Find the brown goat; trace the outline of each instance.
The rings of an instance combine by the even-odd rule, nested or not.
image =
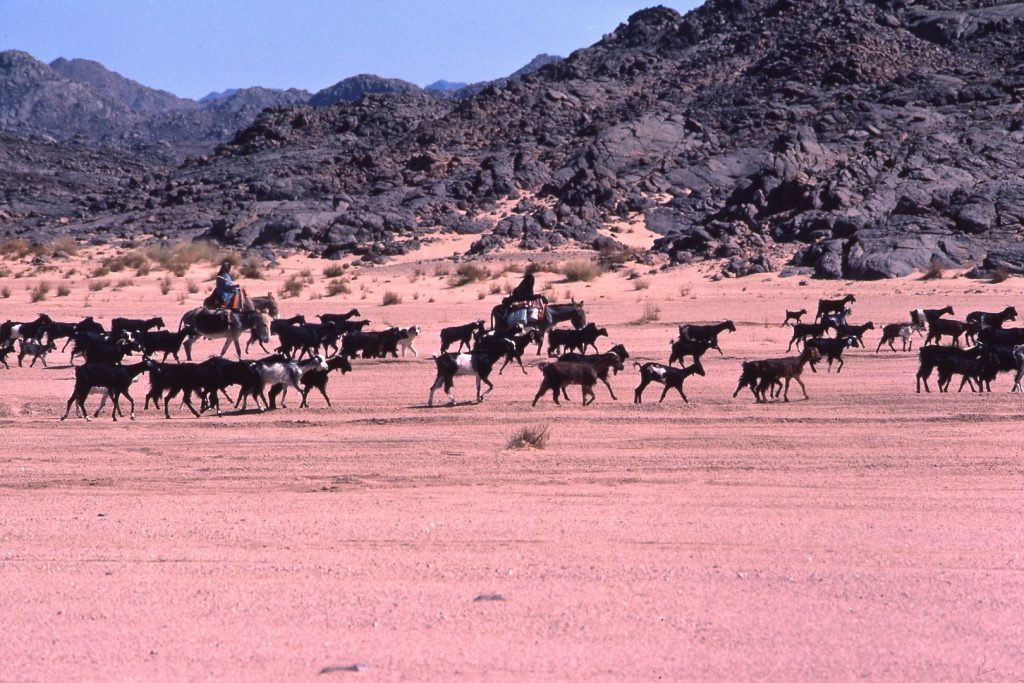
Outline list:
[[[542,363],[538,366],[544,377],[541,385],[531,405],[536,406],[538,400],[546,391],[551,390],[555,404],[560,405],[559,395],[563,387],[576,384],[581,386],[584,406],[588,405],[596,399],[593,388],[598,380],[597,374],[593,366],[587,363],[571,361],[557,361],[552,363]]]
[[[806,347],[799,356],[761,360],[761,379],[755,392],[758,403],[767,402],[765,392],[774,383],[785,380],[783,396],[785,402],[788,402],[788,390],[791,380],[796,380],[802,390],[805,399],[809,399],[805,386],[800,377],[804,367],[809,362],[817,362],[821,360],[821,354],[814,346]]]

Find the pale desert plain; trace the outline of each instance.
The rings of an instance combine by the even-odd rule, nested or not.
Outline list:
[[[280,299],[282,316],[360,310],[374,327],[422,325],[418,357],[354,361],[354,372],[330,379],[331,409],[314,393],[306,410],[291,395],[287,410],[196,418],[174,406],[170,421],[140,405],[149,380],[134,386],[138,420],[58,421],[74,382],[66,354],[53,354],[48,367],[0,369],[0,606],[0,681],[223,680],[1024,680],[1024,449],[1020,429],[1023,400],[1003,373],[990,393],[914,393],[917,353],[874,352],[880,332],[867,332],[867,348],[848,350],[843,373],[805,373],[809,401],[794,384],[789,403],[756,404],[748,390],[732,398],[742,360],[786,355],[785,309],[813,308],[818,298],[856,294],[851,322],[903,322],[911,308],[952,305],[960,320],[967,312],[1024,304],[1024,281],[989,283],[946,273],[942,279],[841,282],[764,274],[712,282],[710,265],[658,270],[634,265],[587,282],[566,283],[556,272],[536,275],[551,300],[583,299],[590,320],[609,329],[601,350],[621,341],[633,356],[613,382],[617,401],[599,384],[594,405],[581,407],[578,387],[560,408],[547,395],[532,409],[542,357],[528,353],[527,374],[509,365],[484,403],[472,403],[473,382],[456,380],[456,407],[425,408],[440,328],[485,317],[519,273],[497,274],[503,263],[527,264],[532,255],[507,255],[488,264],[492,278],[455,288],[447,282],[454,265],[438,256],[466,245],[444,242],[391,265],[348,269],[350,294],[323,298],[325,261],[292,256],[245,285],[251,295],[277,290],[288,276],[309,269],[314,282],[296,297]],[[93,251],[55,262],[56,270],[39,273],[25,261],[5,263],[0,319],[29,320],[44,311],[56,320],[162,315],[171,326],[212,287],[213,265],[197,265],[162,295],[159,268],[144,276],[112,272],[109,287],[90,291],[86,274],[106,253]],[[678,323],[728,319],[737,325],[705,359],[706,376],[686,379],[687,404],[653,384],[635,406],[636,360],[665,362]],[[549,425],[547,447],[512,451],[506,444],[518,427]],[[70,284],[71,293],[31,304],[28,290],[40,280]],[[220,342],[200,341],[199,360],[220,350]],[[659,319],[636,325],[650,304]],[[386,291],[398,294],[402,303],[381,306]]]

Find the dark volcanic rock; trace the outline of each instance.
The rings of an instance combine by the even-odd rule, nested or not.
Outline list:
[[[83,220],[107,224],[191,226],[240,245],[284,243],[330,254],[357,253],[374,260],[409,247],[423,233],[444,230],[481,235],[472,250],[483,252],[504,246],[544,249],[566,243],[600,244],[598,228],[608,222],[642,217],[658,237],[650,247],[679,264],[707,258],[723,259],[725,273],[740,274],[782,268],[768,259],[777,243],[794,243],[794,268],[813,268],[817,276],[875,278],[909,274],[934,262],[950,266],[985,260],[1015,268],[1011,246],[1024,241],[1024,66],[1023,4],[977,0],[712,0],[684,16],[663,7],[638,12],[596,44],[523,76],[485,85],[464,99],[435,97],[408,83],[387,94],[366,94],[377,81],[336,86],[314,97],[314,106],[275,101],[213,152],[91,193],[77,209]],[[20,68],[0,65],[0,118],[21,132],[45,130],[63,110],[33,107],[61,88],[82,112],[83,131],[123,112],[123,98],[82,99],[97,86],[63,80],[51,69],[17,60]],[[157,117],[145,125],[176,135],[176,120]],[[23,185],[10,184],[6,197],[19,201]],[[21,229],[27,220],[18,218],[3,229]]]

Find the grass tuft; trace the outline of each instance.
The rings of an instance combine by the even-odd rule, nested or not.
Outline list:
[[[46,299],[51,289],[51,283],[40,281],[35,287],[30,290],[30,301],[33,303],[37,303]]]
[[[659,320],[661,311],[659,306],[649,301],[646,305],[644,310],[640,317],[635,322],[635,324],[644,324],[657,321]]]
[[[568,282],[590,282],[602,274],[602,269],[598,264],[592,261],[572,261],[565,264],[561,267],[561,272],[565,277]]]
[[[511,450],[517,450],[534,449],[541,450],[545,448],[548,442],[550,434],[549,425],[544,425],[524,426],[512,433],[507,442],[506,449]]]
[[[456,268],[456,272],[449,282],[451,287],[460,287],[474,282],[483,281],[489,279],[491,275],[488,269],[473,263],[462,263]]]

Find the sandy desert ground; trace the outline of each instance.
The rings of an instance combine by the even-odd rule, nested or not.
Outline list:
[[[808,375],[809,400],[757,405],[748,392],[732,398],[741,359],[783,355],[789,331],[780,327],[785,308],[812,307],[819,297],[855,293],[854,321],[898,322],[913,307],[952,304],[958,314],[1024,303],[1020,279],[994,284],[955,277],[864,283],[825,282],[767,275],[710,282],[701,267],[642,274],[639,290],[622,270],[588,283],[565,283],[551,272],[538,275],[555,301],[574,296],[635,358],[665,361],[676,324],[732,318],[739,329],[722,337],[723,354],[706,356],[707,376],[687,379],[688,406],[650,386],[642,407],[631,402],[638,375],[632,366],[613,380],[618,402],[598,385],[596,404],[555,406],[548,396],[531,409],[540,373],[507,369],[485,403],[426,409],[439,327],[484,317],[499,297],[486,281],[452,289],[431,258],[452,246],[440,245],[400,264],[357,270],[348,296],[322,298],[324,262],[288,257],[262,281],[245,282],[251,294],[276,289],[287,275],[310,268],[317,282],[281,304],[284,315],[358,309],[376,325],[422,325],[419,358],[356,362],[353,374],[331,378],[332,409],[312,395],[312,408],[195,419],[182,410],[166,421],[150,409],[133,422],[58,420],[73,383],[65,355],[53,356],[50,368],[0,370],[0,603],[3,607],[0,680],[583,680],[1021,680],[1024,675],[1024,449],[1020,429],[1021,399],[1003,374],[990,394],[915,394],[916,353],[874,353],[878,332],[868,332],[868,348],[849,351],[844,372]],[[60,320],[161,314],[171,322],[200,300],[185,290],[189,279],[208,292],[214,268],[198,265],[161,295],[159,269],[143,277],[110,274],[111,287],[90,292],[81,256],[38,276],[24,263],[7,263],[0,319],[28,319],[41,310]],[[506,450],[507,439],[520,425],[550,425],[551,440],[544,450]],[[71,284],[71,294],[31,304],[27,289],[40,279]],[[659,321],[635,325],[649,302],[660,307]],[[398,292],[403,303],[382,307],[384,291]],[[461,378],[455,396],[470,399],[472,384]],[[220,350],[215,342],[199,342],[201,357]],[[493,282],[518,281],[511,272]]]

